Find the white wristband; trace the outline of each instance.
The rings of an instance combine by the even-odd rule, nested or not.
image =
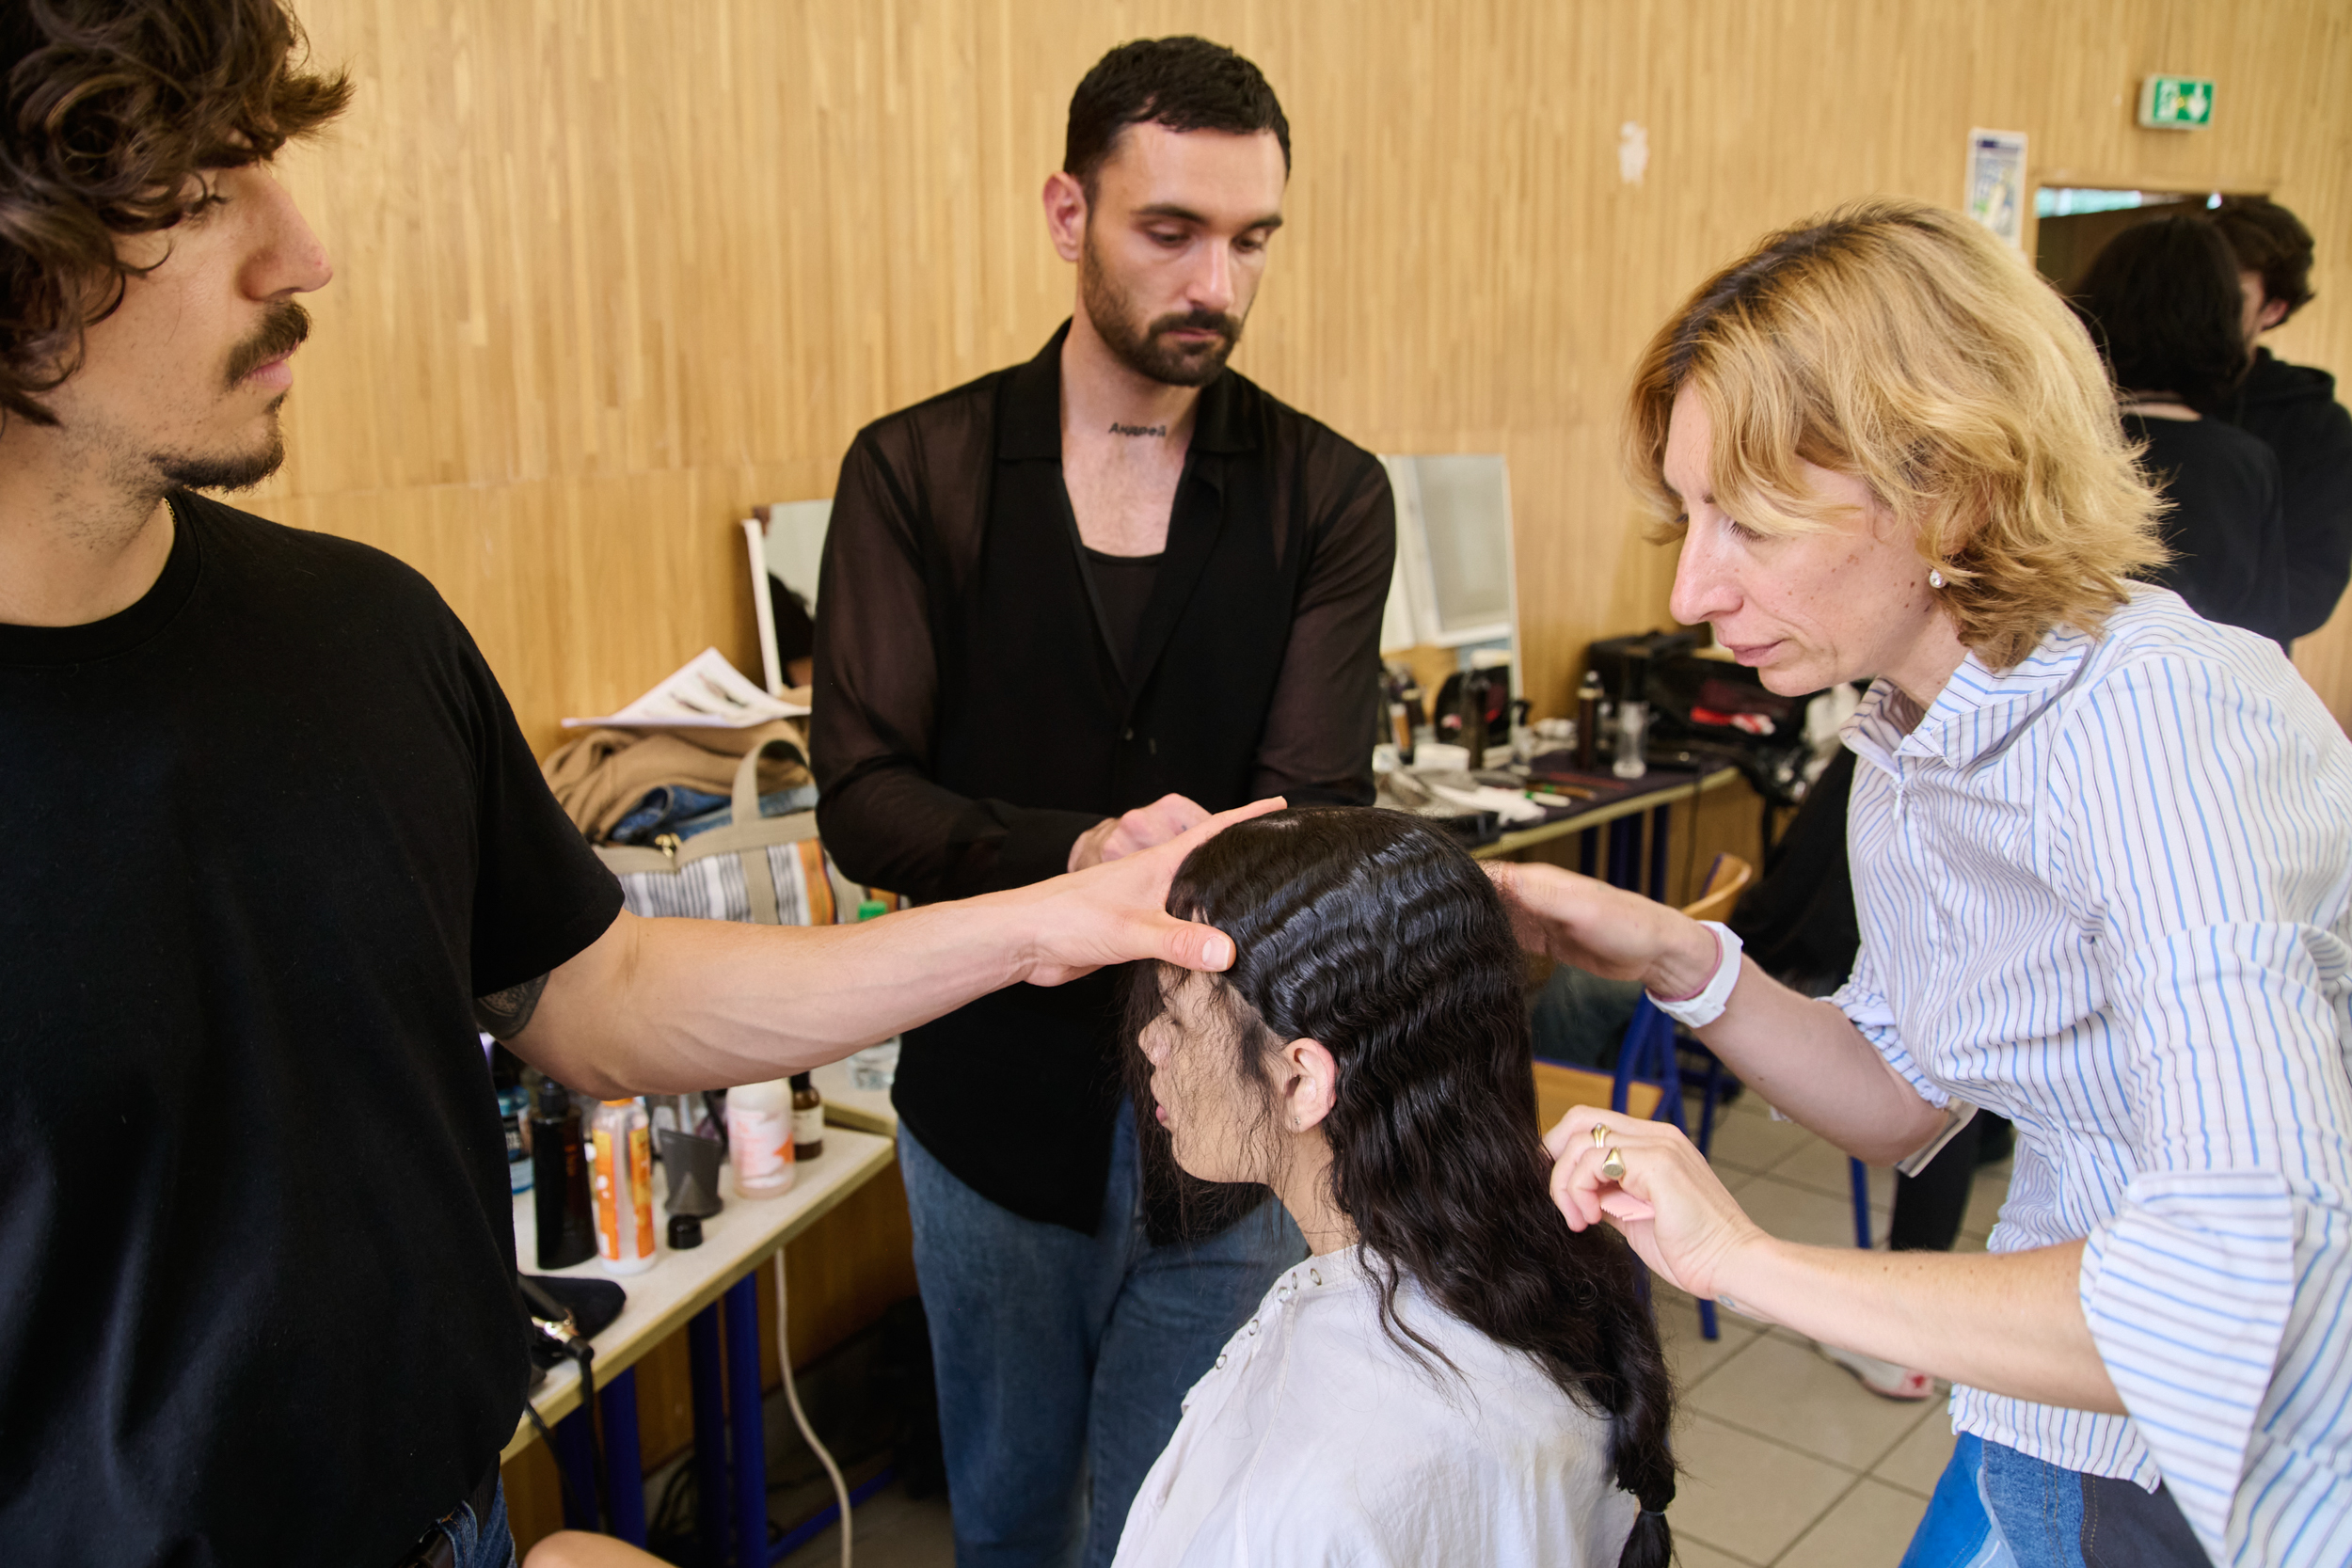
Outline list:
[[[1696,995],[1678,1001],[1669,1001],[1647,992],[1648,998],[1660,1010],[1684,1026],[1694,1029],[1713,1023],[1724,1012],[1740,973],[1741,942],[1738,934],[1720,922],[1708,921],[1700,923],[1715,936],[1720,957],[1714,974]]]

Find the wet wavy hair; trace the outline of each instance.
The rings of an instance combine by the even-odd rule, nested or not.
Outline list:
[[[1625,420],[1623,453],[1630,480],[1665,520],[1660,539],[1678,537],[1680,502],[1664,481],[1663,459],[1674,404],[1687,388],[1708,412],[1713,434],[1710,481],[1717,502],[1753,531],[1779,537],[1831,526],[1802,479],[1801,462],[1860,479],[1946,580],[1936,595],[1965,642],[1994,669],[2012,668],[2055,626],[2095,634],[2128,596],[2127,580],[2168,558],[2156,529],[2162,499],[2136,466],[2104,367],[2087,333],[2057,292],[1975,221],[1915,200],[1878,198],[1853,202],[1767,237],[1754,251],[1702,283],[1650,341],[1636,369]]]
[[[1381,1288],[1380,1317],[1392,1340],[1425,1363],[1443,1354],[1395,1314],[1396,1291],[1408,1275],[1444,1309],[1500,1343],[1527,1353],[1575,1402],[1607,1420],[1614,1477],[1644,1509],[1622,1551],[1622,1568],[1663,1568],[1672,1554],[1664,1511],[1675,1495],[1670,1380],[1637,1258],[1605,1227],[1571,1233],[1548,1196],[1550,1162],[1540,1138],[1518,948],[1492,882],[1453,839],[1416,817],[1368,808],[1282,811],[1230,827],[1191,853],[1172,882],[1168,912],[1218,927],[1235,942],[1235,963],[1211,983],[1232,1027],[1236,1073],[1263,1091],[1264,1118],[1251,1141],[1272,1140],[1275,1087],[1267,1064],[1290,1039],[1311,1037],[1329,1050],[1339,1072],[1333,1107],[1321,1125],[1331,1150],[1330,1196],[1358,1230]],[[1134,1041],[1160,1008],[1161,986],[1184,977],[1140,965],[1131,982],[1127,1059],[1145,1110],[1150,1068]],[[1169,1160],[1167,1132],[1146,1113],[1147,1159]]]
[[[117,237],[167,230],[190,213],[205,170],[267,160],[289,140],[323,126],[343,109],[352,92],[346,74],[307,70],[302,31],[282,0],[10,0],[0,11],[0,71],[5,71],[5,114],[0,124],[0,411],[40,425],[56,422],[40,400],[80,368],[86,328],[119,308],[127,279],[143,272],[118,255]]]

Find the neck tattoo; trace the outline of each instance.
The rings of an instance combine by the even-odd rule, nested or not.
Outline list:
[[[1168,426],[1165,424],[1152,425],[1131,425],[1114,421],[1108,427],[1111,434],[1125,436],[1136,436],[1165,437],[1168,433]]]

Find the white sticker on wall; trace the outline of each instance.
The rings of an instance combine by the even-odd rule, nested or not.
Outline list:
[[[1622,123],[1617,155],[1621,181],[1626,184],[1640,185],[1643,182],[1649,158],[1649,150],[1645,130],[1638,121],[1629,120]]]

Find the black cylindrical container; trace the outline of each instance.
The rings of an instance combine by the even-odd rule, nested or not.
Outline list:
[[[561,1268],[587,1260],[596,1255],[596,1232],[580,1113],[568,1089],[552,1079],[542,1080],[532,1111],[534,1204],[537,1228],[537,1266],[542,1269]]]

